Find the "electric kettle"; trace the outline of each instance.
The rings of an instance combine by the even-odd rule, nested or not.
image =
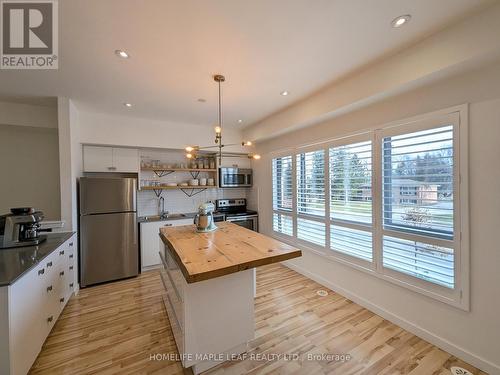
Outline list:
[[[197,232],[209,232],[213,231],[217,229],[217,227],[214,222],[213,213],[215,207],[213,203],[202,203],[198,209],[198,213],[195,217],[194,222],[197,228]]]

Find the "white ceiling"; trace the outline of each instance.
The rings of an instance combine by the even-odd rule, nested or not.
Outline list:
[[[59,1],[60,48],[59,71],[0,71],[0,96],[64,96],[74,99],[80,108],[101,112],[190,123],[212,125],[216,119],[216,86],[211,77],[214,73],[222,73],[228,78],[224,86],[225,125],[246,126],[283,108],[349,73],[421,39],[493,1],[489,0],[259,0],[105,0]],[[399,29],[391,28],[390,21],[401,14],[412,14],[412,22]],[[132,57],[127,60],[120,59],[114,55],[114,49],[125,49]],[[285,98],[278,93],[287,89],[291,94]],[[135,105],[130,109],[123,106],[124,101]],[[197,102],[198,97],[206,99],[205,103]],[[238,119],[245,120],[241,125],[236,124]]]

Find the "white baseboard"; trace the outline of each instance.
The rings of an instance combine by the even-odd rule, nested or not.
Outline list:
[[[282,263],[286,266],[324,286],[336,292],[393,323],[423,339],[444,350],[472,365],[492,375],[500,375],[500,365],[495,364],[454,344],[447,340],[405,319],[400,317],[361,297],[347,290],[312,272],[289,261]]]
[[[141,273],[149,271],[156,270],[162,268],[162,265],[160,264],[156,265],[154,265],[142,267],[141,269]]]

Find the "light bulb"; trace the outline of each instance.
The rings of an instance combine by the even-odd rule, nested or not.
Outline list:
[[[189,153],[194,150],[194,148],[190,146],[188,146],[185,148],[185,152],[186,151]]]
[[[222,130],[220,126],[216,126],[215,129],[215,131],[217,134],[221,133]]]
[[[253,159],[257,160],[261,159],[261,156],[258,154],[254,154],[253,157]]]
[[[250,141],[243,141],[242,144],[242,146],[252,146],[252,142]]]
[[[186,156],[189,160],[190,159],[194,156],[190,153],[187,153]]]

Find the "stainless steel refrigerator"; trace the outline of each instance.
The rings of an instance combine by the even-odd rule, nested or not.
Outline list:
[[[80,227],[80,285],[83,287],[103,282],[125,278],[137,275],[139,267],[138,237],[137,232],[136,193],[137,180],[133,178],[115,178],[81,177],[79,187]]]

